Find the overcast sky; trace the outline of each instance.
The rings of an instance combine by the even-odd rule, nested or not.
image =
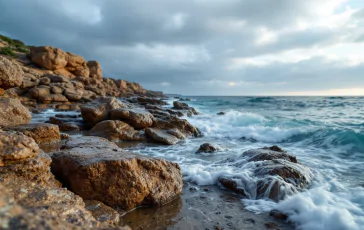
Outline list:
[[[30,45],[51,45],[83,56],[88,60],[96,60],[100,62],[105,76],[141,83],[145,88],[189,95],[275,95],[364,94],[364,0],[169,0],[4,0],[0,0],[0,33],[22,40]]]

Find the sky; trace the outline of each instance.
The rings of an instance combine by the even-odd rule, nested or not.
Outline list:
[[[83,56],[88,60],[96,60],[100,62],[104,76],[136,82],[148,89],[188,95],[364,95],[364,1],[358,0],[117,0],[0,0],[0,33],[21,40],[30,45],[49,45]]]

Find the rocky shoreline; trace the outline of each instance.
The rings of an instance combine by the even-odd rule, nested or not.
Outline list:
[[[162,159],[150,157],[123,150],[119,143],[153,143],[161,145],[174,145],[187,138],[197,138],[203,136],[198,128],[190,124],[184,117],[200,115],[196,110],[180,100],[175,100],[172,108],[165,102],[163,93],[145,90],[139,84],[103,77],[100,65],[97,61],[85,61],[83,57],[51,47],[27,47],[28,53],[17,53],[13,57],[0,54],[0,229],[129,229],[127,216],[121,217],[137,207],[160,207],[167,204],[164,210],[168,210],[169,204],[181,196],[187,200],[194,198],[186,194],[198,189],[189,185],[190,190],[186,190],[179,165]],[[277,201],[308,186],[310,179],[309,169],[298,163],[297,159],[277,146],[247,151],[240,156],[252,164],[256,164],[255,175],[258,179],[254,194],[246,189],[248,181],[242,181],[238,178],[221,176],[218,180],[224,191],[233,191],[236,197],[243,197],[255,199],[268,198]],[[162,225],[155,227],[153,218],[147,218],[139,225],[131,224],[137,229],[164,229]],[[207,154],[218,151],[213,145],[205,143],[198,152]],[[274,227],[285,229],[287,223],[275,221],[272,217],[263,217],[264,221],[270,219]],[[240,159],[225,159],[232,164],[242,164]],[[0,47],[12,48],[11,44],[1,40]],[[268,225],[257,224],[247,223],[251,228],[264,226],[270,229]],[[45,120],[40,121],[33,118],[46,113]],[[49,117],[49,108],[59,112]],[[221,229],[218,224],[209,225],[213,229]],[[191,226],[199,228],[197,218]],[[218,188],[210,188],[216,197]],[[205,204],[195,200],[195,206]],[[45,152],[44,146],[48,146],[50,150]],[[207,204],[205,210],[213,208]],[[185,210],[185,215],[193,215]]]

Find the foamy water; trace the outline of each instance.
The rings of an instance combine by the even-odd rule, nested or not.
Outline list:
[[[363,132],[364,98],[278,97],[195,97],[196,100],[187,103],[199,110],[203,115],[186,118],[203,132],[204,138],[189,139],[174,146],[152,146],[133,149],[143,154],[164,158],[179,163],[183,172],[184,180],[201,185],[216,185],[219,177],[227,175],[239,179],[239,185],[246,190],[250,199],[241,199],[246,209],[256,212],[268,212],[272,209],[280,210],[289,215],[289,221],[293,222],[297,229],[364,229],[364,136]],[[253,171],[256,167],[255,162],[248,162],[240,156],[244,151],[271,145],[278,145],[291,154],[297,156],[298,161],[307,166],[309,170],[302,169],[311,185],[303,191],[299,191],[287,183],[281,181],[286,198],[278,203],[268,199],[257,199],[255,194],[257,178],[254,177]],[[199,146],[206,142],[219,146],[220,151],[215,154],[194,154]],[[227,112],[222,117],[215,114],[221,111]]]

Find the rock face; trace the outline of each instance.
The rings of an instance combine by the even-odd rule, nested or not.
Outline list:
[[[0,98],[0,126],[5,127],[18,125],[25,124],[29,123],[31,119],[31,115],[29,110],[25,107],[23,106],[19,100],[10,98]]]
[[[245,182],[237,177],[234,178],[224,177],[219,178],[220,183],[227,188],[245,195],[249,195],[255,199],[269,198],[276,201],[284,199],[287,195],[291,195],[308,186],[309,183],[312,177],[311,171],[306,167],[298,163],[296,157],[292,156],[288,154],[277,146],[273,146],[260,149],[256,149],[247,151],[242,154],[242,157],[247,158],[247,162],[255,165],[255,169],[253,171],[254,177],[258,179],[254,182],[255,186],[252,191],[252,183]],[[232,163],[230,164],[240,168],[244,162],[238,159],[237,163]]]
[[[0,168],[0,219],[1,227],[9,229],[98,229],[107,227],[98,222],[94,218],[85,208],[82,199],[78,196],[65,189],[61,188],[61,184],[56,180],[50,170],[51,158],[40,150],[34,140],[20,133],[0,131],[0,160],[2,164]]]
[[[49,144],[57,142],[61,141],[60,140],[60,133],[59,128],[57,125],[42,123],[35,123],[33,124],[28,124],[10,127],[9,129],[11,130],[20,132],[32,138],[36,141],[37,144]]]
[[[183,184],[181,171],[178,165],[161,159],[152,158],[124,151],[105,139],[96,137],[84,137],[67,141],[62,151],[53,153],[52,172],[72,191],[89,200],[98,200],[110,206],[119,206],[127,210],[142,205],[151,205],[156,206],[163,205],[181,194]]]
[[[111,111],[110,119],[115,120],[120,120],[125,122],[137,129],[143,129],[147,127],[152,126],[154,118],[152,114],[144,110],[140,109],[116,109]]]
[[[38,47],[31,47],[30,51],[30,55],[31,61],[35,63],[40,66],[49,70],[56,70],[65,68],[67,64],[68,60],[68,54],[60,49],[51,47],[49,46],[42,46]]]
[[[121,121],[113,120],[108,120],[97,123],[91,130],[90,129],[89,135],[94,136],[103,137],[111,141],[118,141],[122,140],[127,141],[143,141],[145,140],[145,136],[141,133],[135,130],[134,128],[127,124]]]
[[[196,153],[212,153],[218,151],[218,149],[214,146],[209,143],[205,143],[203,144],[199,147],[199,148]]]
[[[23,79],[24,73],[22,69],[19,65],[12,62],[5,58],[0,56],[0,88],[5,89],[21,86]]]
[[[96,125],[99,122],[104,120],[108,120],[110,118],[110,114],[112,110],[126,107],[125,105],[114,97],[99,97],[99,98],[82,106],[81,107],[81,112],[83,120],[87,125],[92,126]]]

